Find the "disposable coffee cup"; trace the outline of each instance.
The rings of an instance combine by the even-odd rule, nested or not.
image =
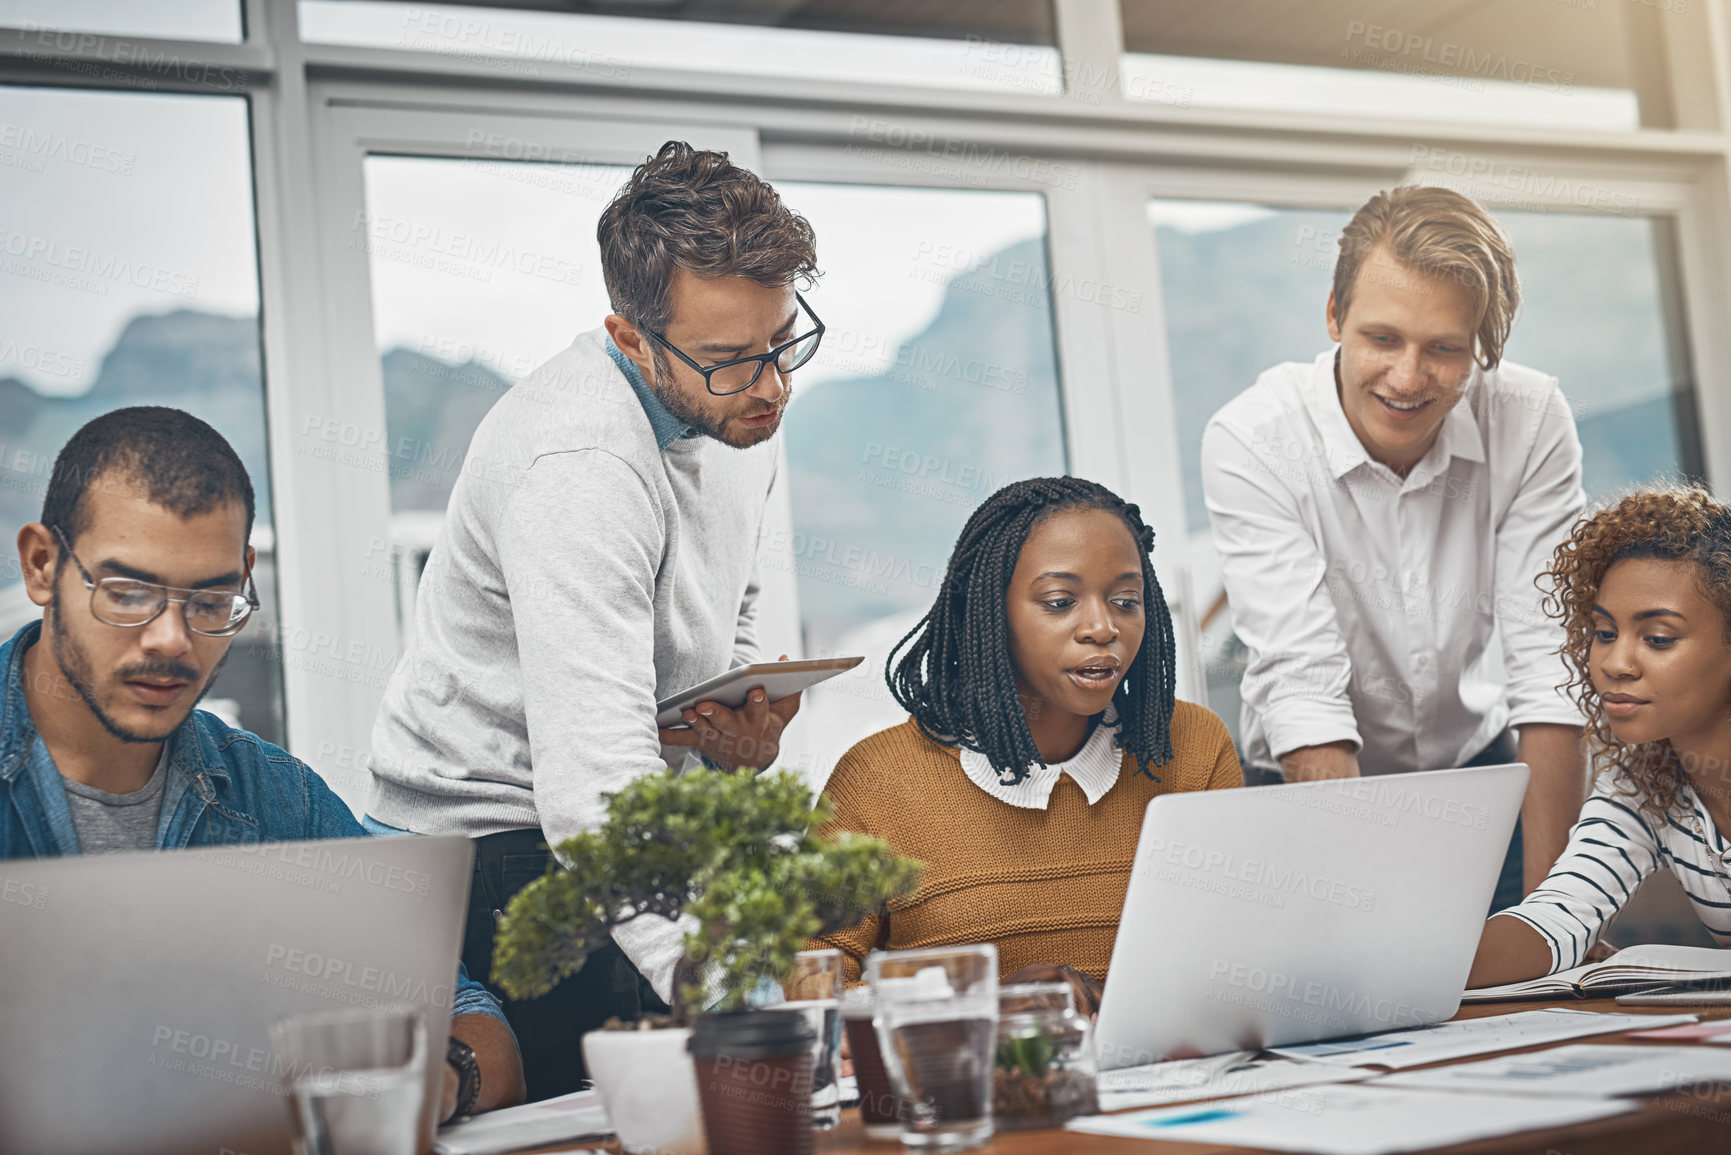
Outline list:
[[[815,1036],[804,1015],[793,1011],[752,1010],[699,1016],[687,1047],[693,1055],[709,1155],[808,1155],[813,1151],[812,1102]]]
[[[847,992],[842,1001],[841,1014],[848,1041],[860,1099],[859,1107],[866,1136],[873,1139],[899,1142],[901,1133],[899,1122],[903,1107],[893,1093],[888,1074],[883,1062],[873,1018],[875,999],[870,987],[861,987]]]

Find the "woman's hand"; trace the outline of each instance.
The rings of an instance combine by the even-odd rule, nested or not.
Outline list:
[[[1097,1018],[1102,990],[1100,982],[1092,977],[1079,971],[1067,964],[1037,963],[1022,967],[1007,978],[1003,985],[1012,985],[1024,983],[1067,982],[1072,988],[1076,1009],[1093,1021]]]

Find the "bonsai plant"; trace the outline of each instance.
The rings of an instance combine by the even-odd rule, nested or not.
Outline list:
[[[811,832],[827,818],[827,803],[814,804],[809,788],[793,773],[723,772],[702,769],[641,777],[608,798],[608,816],[600,828],[562,841],[546,873],[512,898],[497,931],[492,978],[515,999],[539,997],[582,968],[591,952],[607,942],[614,928],[650,913],[674,920],[689,914],[697,926],[685,937],[685,959],[675,980],[670,1016],[648,1025],[683,1031],[694,1008],[722,1012],[742,1009],[759,982],[785,974],[808,939],[853,925],[872,910],[912,889],[920,864],[896,855],[883,840],[847,834],[821,839]],[[612,1103],[608,1105],[623,1144],[635,1146]],[[658,1062],[670,1061],[677,1040],[667,1039]],[[669,1113],[664,1095],[655,1113],[665,1128]],[[606,1073],[590,1070],[607,1099]],[[584,1037],[586,1057],[596,1039],[597,1032]],[[647,1148],[671,1146],[663,1139],[642,1143]]]

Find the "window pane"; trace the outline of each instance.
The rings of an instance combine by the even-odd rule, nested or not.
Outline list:
[[[1696,126],[1715,114],[1684,88],[1706,66],[1705,14],[1684,0],[1665,0],[1649,5],[1576,0],[1537,4],[1514,0],[1445,6],[1414,0],[1395,0],[1371,8],[1346,2],[1271,7],[1259,0],[1222,0],[1204,6],[1181,0],[1122,0],[1125,44],[1123,79],[1127,97],[1184,106],[1611,129]],[[1701,60],[1676,58],[1682,53],[1701,54]]]
[[[47,29],[126,36],[236,43],[243,40],[240,0],[75,0],[0,0],[0,27]]]
[[[133,404],[163,404],[185,409],[208,421],[231,442],[248,469],[257,497],[256,584],[264,606],[239,636],[205,705],[275,742],[283,739],[279,657],[271,643],[277,623],[271,500],[259,335],[257,274],[246,103],[240,99],[0,87],[0,179],[8,189],[0,245],[0,520],[9,533],[39,517],[53,459],[72,432],[99,413]],[[0,632],[7,636],[40,613],[25,595],[14,563],[0,577]]]
[[[1572,407],[1584,453],[1584,483],[1590,501],[1659,475],[1675,474],[1696,458],[1695,446],[1682,444],[1677,414],[1693,404],[1675,382],[1665,336],[1656,221],[1644,218],[1495,210],[1515,244],[1523,303],[1506,350],[1507,359],[1557,376]],[[1184,472],[1192,562],[1205,615],[1221,591],[1200,484],[1199,457],[1202,430],[1214,412],[1278,362],[1309,360],[1330,345],[1323,321],[1340,234],[1351,213],[1294,210],[1239,204],[1155,201],[1149,215],[1156,228]],[[1210,704],[1236,732],[1243,651],[1230,631],[1229,614],[1217,610],[1205,629]]]
[[[503,391],[570,344],[577,333],[596,327],[610,310],[594,235],[602,209],[629,175],[629,167],[371,156],[365,162],[367,215],[353,240],[369,252],[375,328],[384,379],[395,565],[379,575],[397,584],[399,621],[406,637],[413,621],[411,599],[475,428]]]
[[[809,691],[796,724],[812,776],[819,781],[854,740],[906,717],[889,699],[882,672],[890,648],[931,606],[956,537],[972,510],[1000,486],[1021,478],[1064,473],[1066,468],[1045,248],[1044,200],[1038,194],[897,189],[781,182],[777,188],[815,226],[824,277],[808,299],[830,328],[815,361],[801,372],[785,425],[794,534],[782,550],[768,549],[797,575],[807,657],[863,653],[868,659],[859,669]]]
[[[670,9],[641,16],[585,15],[432,4],[407,5],[376,0],[299,0],[302,37],[308,41],[441,53],[495,66],[503,77],[536,78],[548,69],[572,68],[600,79],[625,80],[635,68],[664,68],[943,87],[986,88],[1055,94],[1062,90],[1062,70],[1052,38],[1049,0],[967,5],[959,10],[946,5],[906,5],[887,15],[882,4],[854,2],[773,6],[785,18],[769,19],[762,4],[703,5],[699,22]]]

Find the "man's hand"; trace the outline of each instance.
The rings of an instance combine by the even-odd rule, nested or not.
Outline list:
[[[1354,745],[1350,740],[1315,746],[1301,747],[1284,755],[1280,758],[1285,779],[1288,783],[1360,777],[1360,772]]]
[[[795,694],[771,704],[761,687],[750,691],[744,706],[734,709],[709,700],[684,711],[683,717],[690,728],[659,729],[659,738],[664,745],[696,748],[712,762],[728,770],[746,767],[767,768],[778,757],[781,734],[799,709],[801,694]],[[787,661],[785,653],[779,660]]]
[[[523,1102],[525,1091],[521,1057],[514,1035],[505,1024],[487,1014],[471,1013],[453,1017],[449,1033],[466,1044],[475,1052],[480,1078],[480,1092],[473,1109],[474,1115]],[[457,1105],[459,1079],[456,1070],[443,1059],[445,1048],[441,1043],[437,1050],[438,1059],[444,1068],[439,1117],[440,1124],[448,1122]]]
[[[455,1068],[447,1061],[443,1066],[444,1075],[438,1117],[439,1123],[442,1125],[450,1120],[456,1108],[460,1082],[459,1076]]]

